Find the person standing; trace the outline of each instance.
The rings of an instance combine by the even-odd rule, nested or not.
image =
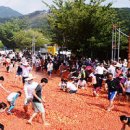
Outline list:
[[[51,59],[50,61],[47,65],[47,70],[49,78],[51,78],[52,73],[53,69],[53,64]]]
[[[33,96],[33,102],[34,112],[28,121],[29,124],[32,124],[32,120],[36,117],[38,113],[41,113],[42,117],[43,124],[46,126],[50,124],[47,122],[46,123],[45,116],[45,111],[43,103],[45,103],[45,101],[42,97],[42,89],[48,82],[49,81],[45,78],[42,78],[40,84],[38,85],[33,93],[34,98]]]
[[[113,74],[111,73],[108,74],[108,79],[106,80],[105,87],[108,92],[108,95],[109,105],[107,109],[109,111],[111,111],[114,107],[114,106],[113,102],[117,94],[117,86],[120,86],[118,85],[122,86],[122,85],[119,80],[113,78]]]

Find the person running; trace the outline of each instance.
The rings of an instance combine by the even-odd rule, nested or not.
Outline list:
[[[13,92],[8,95],[7,100],[10,106],[7,112],[8,114],[12,114],[12,110],[14,109],[15,105],[15,103],[18,97],[20,97],[22,93],[19,91],[17,92]]]
[[[38,84],[38,83],[33,81],[34,77],[31,75],[29,75],[29,77],[25,79],[26,82],[24,86],[25,97],[24,108],[25,113],[27,113],[28,109],[28,105],[32,102],[33,96],[33,92],[37,86]]]
[[[109,111],[111,111],[114,107],[114,106],[113,102],[117,94],[117,87],[119,84],[122,86],[122,83],[121,85],[120,82],[119,81],[119,80],[113,78],[113,74],[111,73],[109,73],[107,78],[109,79],[106,80],[105,87],[107,91],[108,89],[108,93],[109,105],[107,109]]]
[[[121,130],[125,130],[127,125],[129,128],[130,126],[130,117],[124,116],[126,115],[121,115],[120,118],[120,120],[123,124]]]
[[[38,85],[33,93],[33,101],[34,113],[33,114],[28,121],[29,124],[32,124],[32,120],[36,117],[38,113],[41,113],[42,115],[42,119],[43,123],[45,126],[50,125],[48,124],[50,123],[46,122],[45,115],[45,111],[43,103],[45,103],[45,101],[42,97],[42,89],[48,82],[49,81],[45,78],[42,78],[40,84],[38,84]]]

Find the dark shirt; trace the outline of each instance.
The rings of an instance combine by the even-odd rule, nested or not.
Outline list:
[[[19,65],[17,71],[18,72],[22,72],[22,69]]]
[[[130,117],[128,117],[128,120],[127,125],[130,126]]]
[[[106,82],[108,86],[108,91],[111,92],[117,91],[117,87],[118,87],[120,83],[118,79],[114,79],[111,81],[112,80],[107,80]]]
[[[37,96],[41,99],[42,97],[42,86],[40,85],[38,85],[35,90]],[[33,100],[33,102],[40,102],[34,95]]]

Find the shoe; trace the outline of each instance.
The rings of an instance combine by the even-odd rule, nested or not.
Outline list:
[[[11,111],[7,111],[7,114],[12,115],[13,113]]]

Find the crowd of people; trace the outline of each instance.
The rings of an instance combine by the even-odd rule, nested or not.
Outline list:
[[[87,58],[83,57],[79,59],[75,57],[69,57],[61,55],[54,56],[50,54],[45,54],[43,55],[39,54],[31,55],[28,51],[28,54],[23,52],[15,53],[13,51],[5,55],[0,55],[0,67],[5,67],[8,74],[9,73],[16,72],[16,76],[14,80],[14,84],[22,84],[24,88],[25,97],[24,108],[25,113],[29,112],[28,111],[28,106],[31,102],[33,104],[34,112],[30,118],[26,123],[32,124],[32,121],[40,111],[44,125],[50,125],[45,119],[45,110],[43,105],[45,101],[42,97],[42,89],[48,82],[52,77],[53,79],[53,74],[60,76],[61,80],[58,86],[61,91],[67,92],[71,94],[76,94],[80,88],[87,92],[87,87],[91,87],[93,91],[92,95],[95,97],[100,97],[101,91],[105,91],[108,95],[109,104],[106,110],[111,111],[114,107],[114,99],[116,98],[121,102],[126,96],[126,100],[130,108],[130,68],[127,67],[127,60],[125,59],[118,62],[114,61],[99,61],[98,59],[92,60],[91,58]],[[8,91],[2,84],[4,80],[4,76],[0,76],[0,87],[8,93],[7,101],[10,107],[6,110],[7,106],[5,103],[1,102],[0,105],[0,110],[1,112],[5,111],[9,114],[12,114],[14,108],[16,104],[15,105],[16,100],[20,97],[22,93],[21,91],[13,92]],[[46,78],[42,78],[39,83],[35,81],[35,77],[31,74],[32,70],[39,72],[39,71],[47,73],[48,76]],[[130,125],[130,118],[123,115],[119,118],[123,123],[122,130],[125,130],[126,125]]]

